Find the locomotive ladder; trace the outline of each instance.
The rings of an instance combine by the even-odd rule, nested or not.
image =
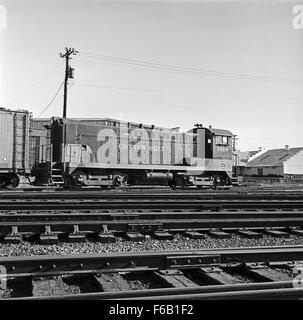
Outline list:
[[[50,172],[50,183],[54,185],[62,185],[63,187],[64,183],[63,172],[62,167],[58,166],[59,165],[55,162],[51,162],[53,161],[53,147],[51,144],[50,151],[50,157],[51,161]]]
[[[51,171],[51,184],[59,185],[63,185],[64,183],[63,175],[62,174],[62,170],[57,168],[53,168],[52,166]]]
[[[50,183],[56,185],[64,185],[63,171],[61,167],[56,163],[52,162],[51,164],[50,173]],[[51,147],[51,160],[52,158],[52,149]]]

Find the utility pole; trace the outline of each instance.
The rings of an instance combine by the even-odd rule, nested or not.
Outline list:
[[[69,48],[65,47],[65,53],[61,53],[58,55],[62,58],[65,58],[66,65],[65,70],[64,90],[63,111],[63,117],[62,122],[63,126],[62,147],[61,153],[62,155],[63,169],[62,176],[64,181],[65,181],[64,176],[65,178],[66,170],[66,150],[65,146],[66,142],[66,127],[67,105],[67,95],[68,79],[70,79],[74,78],[74,69],[69,66],[69,60],[71,59],[70,55],[75,55],[79,52],[73,48]]]
[[[65,51],[65,53],[61,53],[59,54],[61,58],[65,58],[66,62],[65,72],[64,89],[63,111],[63,119],[66,119],[67,111],[67,93],[68,79],[71,78],[72,80],[73,76],[74,69],[69,66],[69,60],[72,58],[69,56],[74,55],[75,55],[79,52],[72,48],[67,48],[66,46]]]
[[[238,137],[237,135],[233,135],[232,140],[232,152],[234,156],[234,162],[235,168],[234,173],[237,178],[238,175],[239,158],[239,155],[237,153],[237,147],[236,142],[237,144]]]

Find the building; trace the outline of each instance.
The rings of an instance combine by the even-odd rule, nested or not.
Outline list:
[[[277,176],[284,177],[303,176],[303,147],[294,148],[290,148],[286,146],[282,149],[278,149],[266,150],[252,158],[248,161],[244,170],[244,175],[249,176]]]
[[[235,151],[233,155],[233,174],[236,176],[243,176],[245,173],[245,168],[249,160],[251,159],[257,154],[261,153],[261,150],[257,151],[249,151],[243,152],[239,151]]]

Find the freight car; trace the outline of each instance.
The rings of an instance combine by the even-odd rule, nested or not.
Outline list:
[[[51,155],[51,133],[50,126],[51,122],[49,118],[42,118],[36,119],[32,118],[30,124],[30,133],[29,140],[30,144],[29,153],[29,167],[32,168],[38,164],[46,161],[50,161]]]
[[[233,134],[227,130],[208,128],[198,125],[187,132],[181,132],[177,129],[170,129],[110,119],[88,119],[78,120],[53,118],[49,128],[51,135],[51,154],[49,160],[40,161],[33,171],[36,178],[36,183],[49,183],[64,184],[70,186],[90,186],[113,187],[121,185],[164,184],[173,187],[179,186],[194,185],[200,187],[204,185],[230,185],[232,172],[232,140]]]
[[[0,108],[0,188],[15,188],[19,183],[19,176],[29,174],[29,130],[31,115],[28,111],[22,110],[13,111],[8,109]]]

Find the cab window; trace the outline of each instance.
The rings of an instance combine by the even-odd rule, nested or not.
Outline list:
[[[227,146],[228,144],[228,137],[226,136],[216,136],[215,142],[216,140],[216,145],[220,145]]]

